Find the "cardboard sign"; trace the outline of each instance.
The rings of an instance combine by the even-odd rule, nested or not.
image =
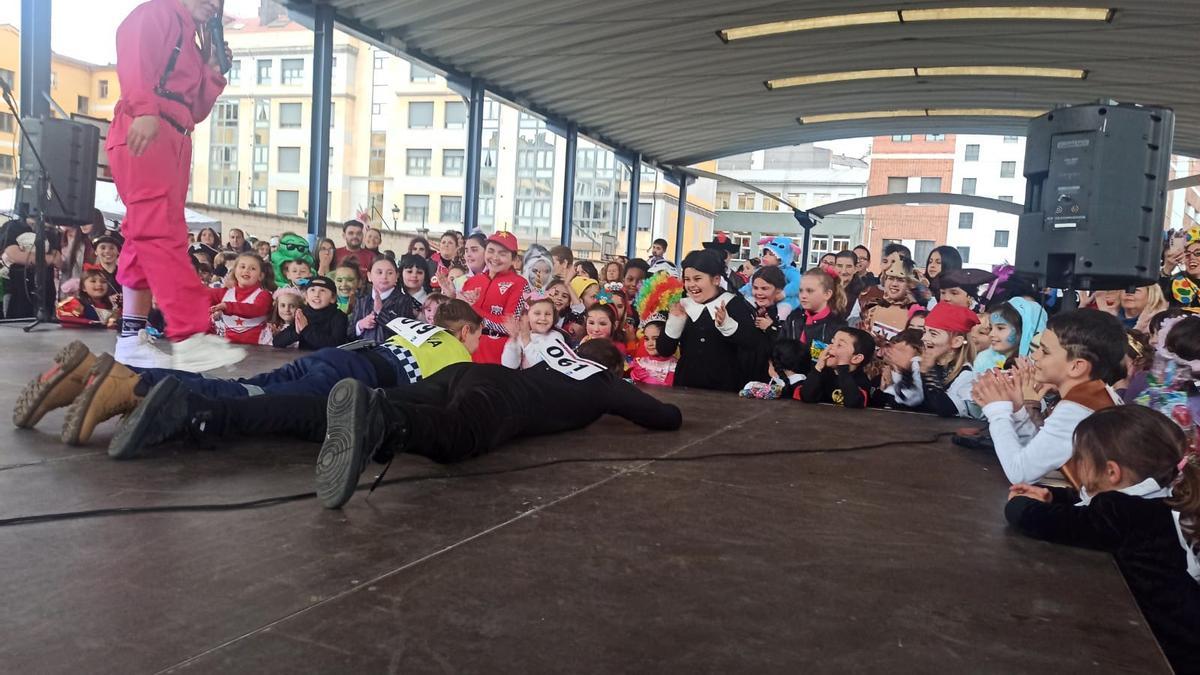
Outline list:
[[[387,328],[416,347],[423,345],[429,338],[438,333],[445,331],[441,327],[404,317],[399,317],[387,323]]]
[[[581,381],[607,369],[594,362],[580,358],[567,348],[560,344],[550,343],[540,350],[545,363],[558,372],[574,379]]]

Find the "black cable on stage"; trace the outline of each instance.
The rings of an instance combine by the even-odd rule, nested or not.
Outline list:
[[[770,450],[743,452],[722,452],[685,456],[642,456],[565,458],[501,469],[455,474],[428,474],[400,477],[380,481],[379,486],[437,480],[449,480],[503,475],[568,464],[593,463],[662,462],[689,462],[728,458],[747,458],[860,451],[903,445],[930,445],[955,434],[951,432],[941,432],[928,439],[890,441],[872,444],[829,448]],[[164,513],[216,512],[237,511],[271,507],[316,498],[316,491],[311,491],[245,501],[217,504],[170,505],[139,507],[118,507],[14,517],[0,519],[0,527],[115,516]],[[355,491],[361,491],[369,487],[364,484]]]

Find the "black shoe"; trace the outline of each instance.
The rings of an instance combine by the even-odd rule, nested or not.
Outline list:
[[[129,459],[145,455],[145,450],[186,431],[193,412],[188,403],[189,397],[180,380],[174,377],[166,377],[151,388],[136,408],[126,418],[110,442],[108,453],[113,459]]]
[[[316,488],[319,500],[325,508],[336,509],[345,504],[356,490],[360,476],[375,453],[382,447],[387,428],[382,411],[374,400],[376,395],[365,384],[353,379],[344,379],[334,386],[329,395],[327,405],[326,436],[317,459],[316,474]]]

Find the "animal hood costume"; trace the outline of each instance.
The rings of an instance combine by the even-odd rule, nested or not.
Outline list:
[[[784,298],[777,305],[781,320],[786,318],[790,313],[800,307],[799,300],[800,285],[802,273],[793,264],[796,256],[801,254],[801,248],[788,237],[778,236],[773,238],[767,237],[760,239],[759,244],[763,249],[772,252],[780,261],[780,268],[784,275],[786,284],[783,290]],[[740,290],[743,296],[752,301],[752,282],[744,285]]]
[[[281,284],[285,278],[282,266],[286,263],[298,260],[307,263],[314,272],[316,267],[310,251],[307,239],[291,232],[283,234],[280,238],[278,248],[271,255],[271,262],[277,283]]]

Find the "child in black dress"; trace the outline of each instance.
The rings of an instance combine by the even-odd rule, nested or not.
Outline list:
[[[1083,419],[1075,429],[1072,461],[1078,470],[1082,486],[1079,494],[1067,488],[1045,488],[1019,482],[1011,488],[1005,514],[1010,524],[1028,536],[1053,542],[1111,552],[1144,616],[1176,673],[1200,673],[1200,566],[1196,561],[1200,512],[1200,457],[1193,441],[1170,419],[1152,409],[1129,405],[1104,408]],[[1195,433],[1190,416],[1182,421]]]
[[[656,341],[659,356],[669,356],[679,349],[679,357],[673,385],[737,392],[747,381],[766,380],[765,350],[759,349],[767,336],[755,326],[754,310],[740,295],[722,290],[720,284],[725,264],[718,254],[706,250],[690,252],[683,262],[684,298],[671,308],[663,335]]]

